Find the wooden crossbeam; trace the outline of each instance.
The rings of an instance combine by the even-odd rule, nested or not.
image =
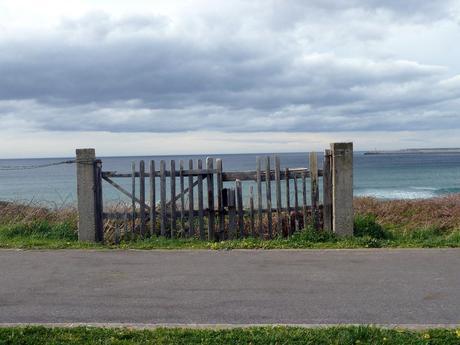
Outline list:
[[[131,199],[140,204],[141,204],[141,201],[136,197],[131,194],[133,193],[131,193],[126,190],[121,186],[114,181],[109,178],[105,176],[102,176],[103,179],[115,188],[127,196]],[[150,210],[150,206],[149,205],[145,205],[146,209],[149,210]]]

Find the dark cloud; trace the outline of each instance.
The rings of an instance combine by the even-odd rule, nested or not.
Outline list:
[[[460,93],[458,80],[446,67],[394,58],[373,56],[366,57],[342,56],[331,49],[313,49],[304,33],[321,31],[323,23],[320,15],[315,22],[305,21],[306,16],[329,10],[328,24],[333,19],[338,21],[332,31],[325,27],[325,42],[339,41],[343,36],[339,28],[344,11],[358,11],[357,18],[362,18],[363,12],[389,11],[393,17],[442,18],[448,8],[431,2],[367,1],[350,0],[345,2],[319,1],[297,1],[275,2],[269,11],[262,11],[258,20],[249,25],[242,19],[220,22],[219,17],[199,22],[199,30],[193,30],[188,22],[178,28],[173,19],[162,16],[134,16],[114,18],[103,12],[95,12],[76,20],[64,19],[54,32],[38,33],[27,38],[0,39],[0,117],[5,122],[49,130],[131,132],[143,131],[162,132],[190,131],[208,129],[227,131],[323,131],[424,129],[460,128],[455,109]],[[379,40],[388,28],[376,26],[368,20],[375,32],[368,36]],[[358,30],[348,28],[351,36],[362,37]],[[385,24],[391,19],[383,16]]]

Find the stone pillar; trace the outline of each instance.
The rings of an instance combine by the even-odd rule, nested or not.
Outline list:
[[[332,167],[332,206],[333,210],[332,225],[333,232],[340,236],[353,236],[353,149],[353,143],[331,143]]]
[[[76,156],[77,184],[78,212],[78,241],[84,241],[95,242],[101,240],[100,231],[100,219],[98,203],[99,203],[98,196],[97,172],[95,150],[91,148],[86,149],[76,149]]]

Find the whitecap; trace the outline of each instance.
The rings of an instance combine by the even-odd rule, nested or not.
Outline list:
[[[418,199],[431,198],[436,196],[436,189],[422,189],[408,189],[404,190],[400,189],[365,189],[355,192],[355,196],[368,196],[377,198],[382,199]]]

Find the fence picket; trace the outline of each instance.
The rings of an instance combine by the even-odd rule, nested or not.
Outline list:
[[[255,223],[254,206],[254,202],[253,187],[252,184],[249,188],[249,204],[250,210],[249,208],[250,226],[250,231],[252,236],[254,237],[256,236],[255,231]]]
[[[266,201],[267,215],[268,231],[268,235],[271,240],[273,234],[272,227],[272,213],[271,192],[271,171],[270,158],[268,155],[266,158],[266,170],[265,174],[266,182]]]
[[[203,240],[205,239],[204,227],[203,206],[203,175],[199,174],[198,177],[198,215],[199,231],[200,239]],[[198,158],[197,163],[197,168],[198,170],[202,170],[202,160]]]
[[[323,229],[326,231],[332,231],[332,185],[331,162],[331,150],[327,149],[325,152],[323,168]]]
[[[132,188],[131,192],[132,198],[131,202],[132,206],[132,233],[131,237],[134,238],[135,236],[135,231],[136,211],[136,200],[135,196],[136,184],[136,165],[134,161],[132,163],[132,176],[131,180],[132,184]]]
[[[175,166],[175,161],[171,159],[170,166],[171,174],[170,181],[171,203],[170,201],[171,213],[170,234],[171,238],[174,238],[176,234],[175,233],[177,229],[176,228],[176,203],[174,199],[174,198],[176,194],[176,187]]]
[[[236,203],[238,214],[238,221],[239,237],[242,238],[244,237],[244,212],[243,208],[242,191],[242,185],[241,181],[237,179],[235,182],[236,199]]]
[[[216,161],[217,177],[217,191],[218,205],[219,227],[219,232],[218,236],[221,241],[224,237],[224,234],[225,222],[223,204],[223,183],[222,174],[223,168],[221,159],[217,159]]]
[[[185,203],[184,182],[184,161],[180,159],[180,202],[181,206],[180,213],[181,224],[181,228],[184,233],[185,229]]]
[[[139,164],[139,184],[140,188],[139,192],[140,206],[140,234],[141,236],[145,236],[146,229],[145,200],[145,164],[143,160],[141,160]]]
[[[194,203],[193,182],[193,175],[190,174],[188,177],[189,187],[189,231],[188,233],[189,237],[193,237],[195,235],[194,224],[194,212],[193,214],[194,208]],[[189,170],[193,170],[193,160],[189,159]]]
[[[236,236],[236,227],[235,220],[236,216],[235,197],[235,189],[231,188],[227,189],[228,207],[229,226],[228,235],[230,240],[234,239]]]
[[[263,238],[262,209],[262,194],[261,173],[261,157],[257,156],[259,157],[256,157],[256,173],[258,200],[258,234],[260,238]]]
[[[120,243],[121,233],[121,223],[120,225],[121,214],[117,214],[116,219],[115,225],[114,238],[114,242],[115,244],[119,244]]]
[[[152,159],[150,162],[149,180],[150,190],[149,196],[150,210],[149,209],[150,215],[150,235],[156,234],[156,207],[155,202],[156,204],[155,185],[155,163]]]
[[[126,207],[123,214],[124,230],[124,237],[126,241],[128,238],[128,231],[129,233],[128,226],[128,215]]]
[[[289,168],[286,168],[285,171],[286,192],[286,207],[288,219],[287,230],[289,236],[291,233],[291,219],[290,200],[290,185],[289,172]]]
[[[275,155],[274,159],[275,161],[275,181],[276,197],[277,219],[277,230],[278,234],[281,234],[282,230],[281,209],[282,209],[281,192],[280,171],[280,160],[279,156]]]
[[[306,180],[306,172],[302,172],[302,204],[303,224],[304,229],[307,225],[307,199]]]
[[[318,173],[317,156],[316,152],[310,152],[310,165],[311,187],[311,195],[312,215],[312,219],[314,228],[317,229],[319,228],[318,205],[319,196],[318,185]]]
[[[207,177],[207,184],[208,206],[208,240],[210,241],[214,239],[215,226],[214,203],[214,181],[213,174],[209,172],[213,170],[213,159],[210,157],[206,157],[206,167],[208,171]]]
[[[94,189],[95,195],[94,194],[95,204],[95,220],[96,240],[99,242],[103,242],[104,238],[104,229],[103,206],[103,201],[102,178],[102,163],[99,159],[95,161],[94,169],[95,177],[94,175],[95,191]]]
[[[297,231],[299,230],[298,217],[299,204],[298,199],[298,180],[297,175],[298,174],[294,175],[294,217],[295,231]]]
[[[161,209],[160,216],[160,230],[161,236],[165,236],[166,234],[166,164],[164,160],[160,160],[160,205]]]

